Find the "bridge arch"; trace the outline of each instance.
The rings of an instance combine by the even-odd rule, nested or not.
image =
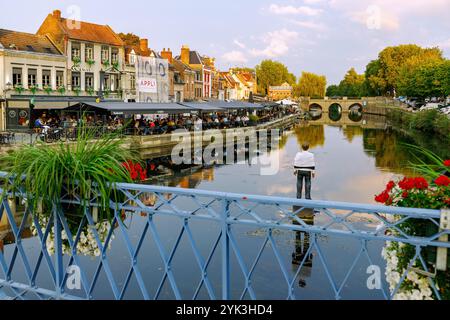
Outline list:
[[[309,111],[312,112],[319,112],[317,111],[323,112],[323,110],[322,106],[316,103],[314,103],[309,106]]]
[[[309,113],[313,121],[314,120],[319,120],[322,118],[323,114],[323,110],[322,106],[316,103],[314,103],[309,106]]]
[[[353,103],[349,108],[349,119],[354,122],[359,122],[362,120],[363,114],[363,107],[362,105],[358,103]]]
[[[349,110],[349,112],[357,112],[361,113],[363,112],[363,108],[362,104],[358,103],[353,103],[355,104],[350,105]]]
[[[343,112],[343,109],[341,105],[337,103],[334,103],[329,106],[329,119],[336,122],[341,120]]]

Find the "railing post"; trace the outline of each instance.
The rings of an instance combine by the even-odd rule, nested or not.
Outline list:
[[[437,270],[442,271],[447,271],[448,261],[447,262],[448,256],[448,249],[444,247],[441,247],[437,249],[437,261],[436,266]],[[442,210],[441,215],[440,230],[441,232],[450,230],[450,210]],[[449,241],[449,237],[447,234],[440,237],[439,241],[443,242],[447,242]]]
[[[56,293],[58,298],[64,293],[64,289],[63,285],[64,277],[63,254],[62,247],[62,226],[59,217],[59,211],[56,205],[54,203],[53,206],[54,230],[55,234],[54,238],[55,254],[55,259]]]
[[[226,301],[230,299],[230,251],[229,226],[228,222],[230,202],[229,200],[223,199],[222,204],[221,220],[222,232],[221,242],[222,250],[222,300]]]

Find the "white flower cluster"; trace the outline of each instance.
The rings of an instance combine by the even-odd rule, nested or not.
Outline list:
[[[410,270],[407,276],[394,297],[394,300],[433,300],[433,293],[427,277]],[[406,270],[400,266],[398,257],[403,254],[402,250],[407,245],[403,244],[399,244],[399,247],[388,241],[383,249],[382,254],[387,263],[386,272],[386,280],[389,284],[391,292],[395,292],[394,291],[400,282],[402,277]]]
[[[95,257],[99,257],[102,253],[95,238],[93,227],[87,225],[80,235],[80,238],[77,244],[77,254],[80,255]],[[95,225],[95,229],[97,232],[100,240],[103,245],[111,229],[111,224],[106,220]],[[53,226],[47,238],[46,243],[47,250],[50,255],[55,255],[55,227]],[[68,239],[67,233],[64,229],[61,233],[62,244],[63,246],[62,250],[64,255],[71,255],[72,251]],[[48,223],[48,217],[39,217],[39,224],[40,224],[42,233],[44,234]],[[37,228],[33,222],[31,229],[34,236],[38,236]],[[114,235],[112,235],[108,247],[110,250],[112,240],[114,239]],[[73,240],[74,242],[77,234],[73,234]]]

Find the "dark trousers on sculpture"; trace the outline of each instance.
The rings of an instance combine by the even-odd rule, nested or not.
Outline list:
[[[302,200],[303,186],[305,186],[305,197],[307,200],[311,200],[311,196],[312,178],[312,172],[304,171],[298,171],[297,178],[297,198]]]

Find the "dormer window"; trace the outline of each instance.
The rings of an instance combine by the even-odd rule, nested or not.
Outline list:
[[[129,55],[129,61],[130,65],[135,65],[136,61],[136,55],[134,51],[134,49]]]

